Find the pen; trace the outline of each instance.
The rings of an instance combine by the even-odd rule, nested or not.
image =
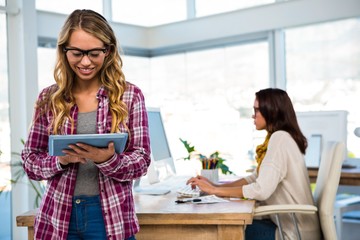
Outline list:
[[[180,203],[195,202],[201,202],[201,199],[186,199],[182,200],[180,199],[175,201],[176,203]]]

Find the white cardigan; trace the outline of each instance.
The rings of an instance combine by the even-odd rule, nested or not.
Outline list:
[[[272,134],[269,142],[267,151],[259,170],[259,176],[255,170],[253,174],[245,178],[249,184],[243,186],[243,193],[244,197],[252,199],[259,200],[261,205],[290,204],[310,204],[315,205],[311,191],[309,178],[307,169],[305,165],[304,155],[300,151],[296,143],[290,135],[284,131],[277,131]],[[303,240],[314,240],[321,239],[321,231],[318,216],[317,214],[311,215],[297,214],[298,226]],[[286,239],[296,239],[296,231],[292,222],[289,214],[281,214],[280,218]],[[274,218],[271,219],[276,223]]]

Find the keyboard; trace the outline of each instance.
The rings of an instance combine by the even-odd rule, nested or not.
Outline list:
[[[189,188],[186,193],[186,196],[189,196],[190,188],[190,186],[186,185],[186,181],[191,177],[181,176],[172,176],[158,183],[152,184],[153,185],[139,186],[135,187],[134,190],[137,194],[156,195],[162,195],[170,193],[172,191],[176,191],[180,189],[185,188],[188,186]],[[181,196],[181,193],[177,195]],[[192,196],[190,193],[190,197]]]
[[[199,197],[200,195],[200,190],[197,188],[193,189],[192,190],[191,185],[186,185],[182,187],[180,187],[180,188],[176,190],[178,197],[188,197],[192,198],[195,197]]]

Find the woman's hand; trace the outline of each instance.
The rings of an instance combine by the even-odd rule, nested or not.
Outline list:
[[[67,164],[62,163],[62,160],[66,161],[68,159],[72,159],[74,160],[69,160],[68,163],[73,162],[78,162],[85,163],[87,158],[88,159],[89,159],[96,163],[102,163],[108,160],[115,154],[115,150],[114,143],[110,141],[107,148],[99,148],[91,146],[86,144],[80,143],[68,145],[71,150],[63,150],[63,152],[67,155],[64,157],[59,157],[61,163],[65,165]]]
[[[191,184],[192,188],[195,188],[196,185],[201,191],[206,193],[209,194],[213,194],[214,191],[216,187],[210,180],[205,177],[198,175],[198,176],[190,178],[187,182],[187,184]]]
[[[64,165],[68,165],[70,163],[86,163],[86,159],[78,157],[74,157],[67,155],[63,156],[58,156],[58,157],[60,164]]]
[[[216,185],[213,183],[207,178],[200,175],[196,175],[198,176],[192,178],[187,181],[187,183],[188,185],[190,180],[195,178],[200,180],[205,181],[214,186]]]

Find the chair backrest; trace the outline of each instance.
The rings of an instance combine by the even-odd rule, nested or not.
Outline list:
[[[336,239],[336,231],[334,219],[334,204],[339,183],[340,179],[342,165],[344,158],[345,144],[341,142],[326,142],[322,153],[320,165],[316,182],[316,186],[314,194],[314,199],[318,209],[320,221],[321,226],[324,238],[328,240],[332,239]]]

